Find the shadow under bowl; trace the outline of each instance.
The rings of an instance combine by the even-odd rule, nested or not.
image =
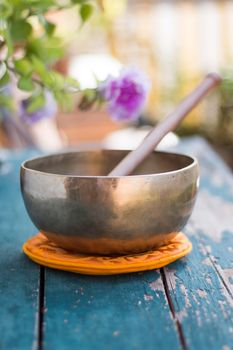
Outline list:
[[[114,150],[99,150],[97,151],[83,151],[58,154],[26,160],[21,167],[21,190],[26,208],[31,219],[37,228],[51,240],[57,243],[60,247],[82,253],[107,255],[124,254],[143,252],[167,243],[183,228],[191,214],[197,193],[199,172],[197,161],[189,156],[155,151],[142,163],[131,176],[111,177],[105,176],[126,156],[129,151]]]

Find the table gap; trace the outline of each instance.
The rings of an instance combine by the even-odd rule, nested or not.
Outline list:
[[[201,238],[200,236],[200,242],[202,247],[206,254],[206,255],[208,258],[213,267],[227,292],[232,299],[233,299],[233,295],[232,293],[231,286],[229,286],[227,280],[226,282],[225,278],[219,269],[218,265],[215,263],[214,259],[210,254],[208,250],[207,251],[206,246],[205,244]]]
[[[188,350],[184,334],[180,320],[177,318],[174,305],[171,297],[169,292],[169,288],[168,285],[164,268],[161,268],[160,271],[161,276],[164,288],[165,293],[170,310],[171,314],[176,326],[182,350]]]
[[[45,268],[44,266],[40,266],[39,283],[39,294],[38,313],[38,350],[43,350],[44,346],[44,318],[45,298]]]

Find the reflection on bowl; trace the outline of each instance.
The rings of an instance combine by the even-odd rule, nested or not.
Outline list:
[[[198,174],[198,165],[196,160],[188,156],[162,152],[153,152],[137,169],[131,176],[111,177],[106,176],[114,166],[130,151],[112,150],[77,152],[59,154],[37,158],[24,162],[21,167],[21,188],[26,208],[31,219],[38,229],[48,237],[62,247],[83,253],[96,254],[124,254],[142,252],[166,243],[183,228],[191,214],[197,192]]]

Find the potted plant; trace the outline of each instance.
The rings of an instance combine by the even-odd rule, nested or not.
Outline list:
[[[59,73],[55,68],[55,63],[63,57],[64,53],[62,41],[56,34],[56,24],[52,22],[50,14],[70,8],[78,9],[82,23],[89,19],[94,9],[100,5],[100,1],[80,0],[69,0],[65,1],[53,0],[3,0],[0,4],[0,116],[2,124],[14,131],[23,138],[25,143],[29,144],[35,141],[38,122],[43,125],[39,132],[45,134],[47,130],[53,131],[53,137],[43,137],[47,140],[55,139],[55,148],[59,146],[59,135],[56,135],[56,129],[52,118],[56,113],[58,103],[63,108],[71,108],[73,94],[78,92],[81,96],[78,108],[87,110],[97,103],[105,103],[110,115],[116,120],[128,121],[137,118],[144,105],[149,87],[149,83],[144,74],[135,68],[124,68],[118,78],[110,77],[105,82],[98,82],[97,88],[81,90],[77,80]],[[31,134],[26,133],[24,126],[30,128]],[[50,122],[50,129],[46,126]],[[11,117],[17,114],[17,118]],[[20,98],[15,98],[16,94]],[[37,128],[33,127],[37,124]]]

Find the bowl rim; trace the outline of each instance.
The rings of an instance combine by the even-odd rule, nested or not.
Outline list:
[[[59,153],[53,153],[46,155],[42,156],[38,156],[27,159],[21,163],[20,169],[28,172],[33,173],[49,176],[64,177],[84,179],[110,179],[139,178],[165,176],[171,175],[183,172],[188,170],[193,167],[198,166],[198,161],[196,157],[188,155],[181,153],[170,152],[164,151],[158,151],[154,150],[152,153],[168,154],[176,156],[180,156],[188,158],[191,160],[191,164],[188,165],[179,169],[158,173],[146,174],[130,175],[118,176],[96,175],[97,176],[91,175],[80,175],[64,174],[60,174],[48,172],[32,169],[26,166],[26,163],[32,161],[55,156],[61,156],[69,154],[82,153],[92,152],[105,151],[126,151],[130,152],[131,150],[124,149],[120,150],[110,149],[99,149],[95,150],[90,150],[70,151]]]

